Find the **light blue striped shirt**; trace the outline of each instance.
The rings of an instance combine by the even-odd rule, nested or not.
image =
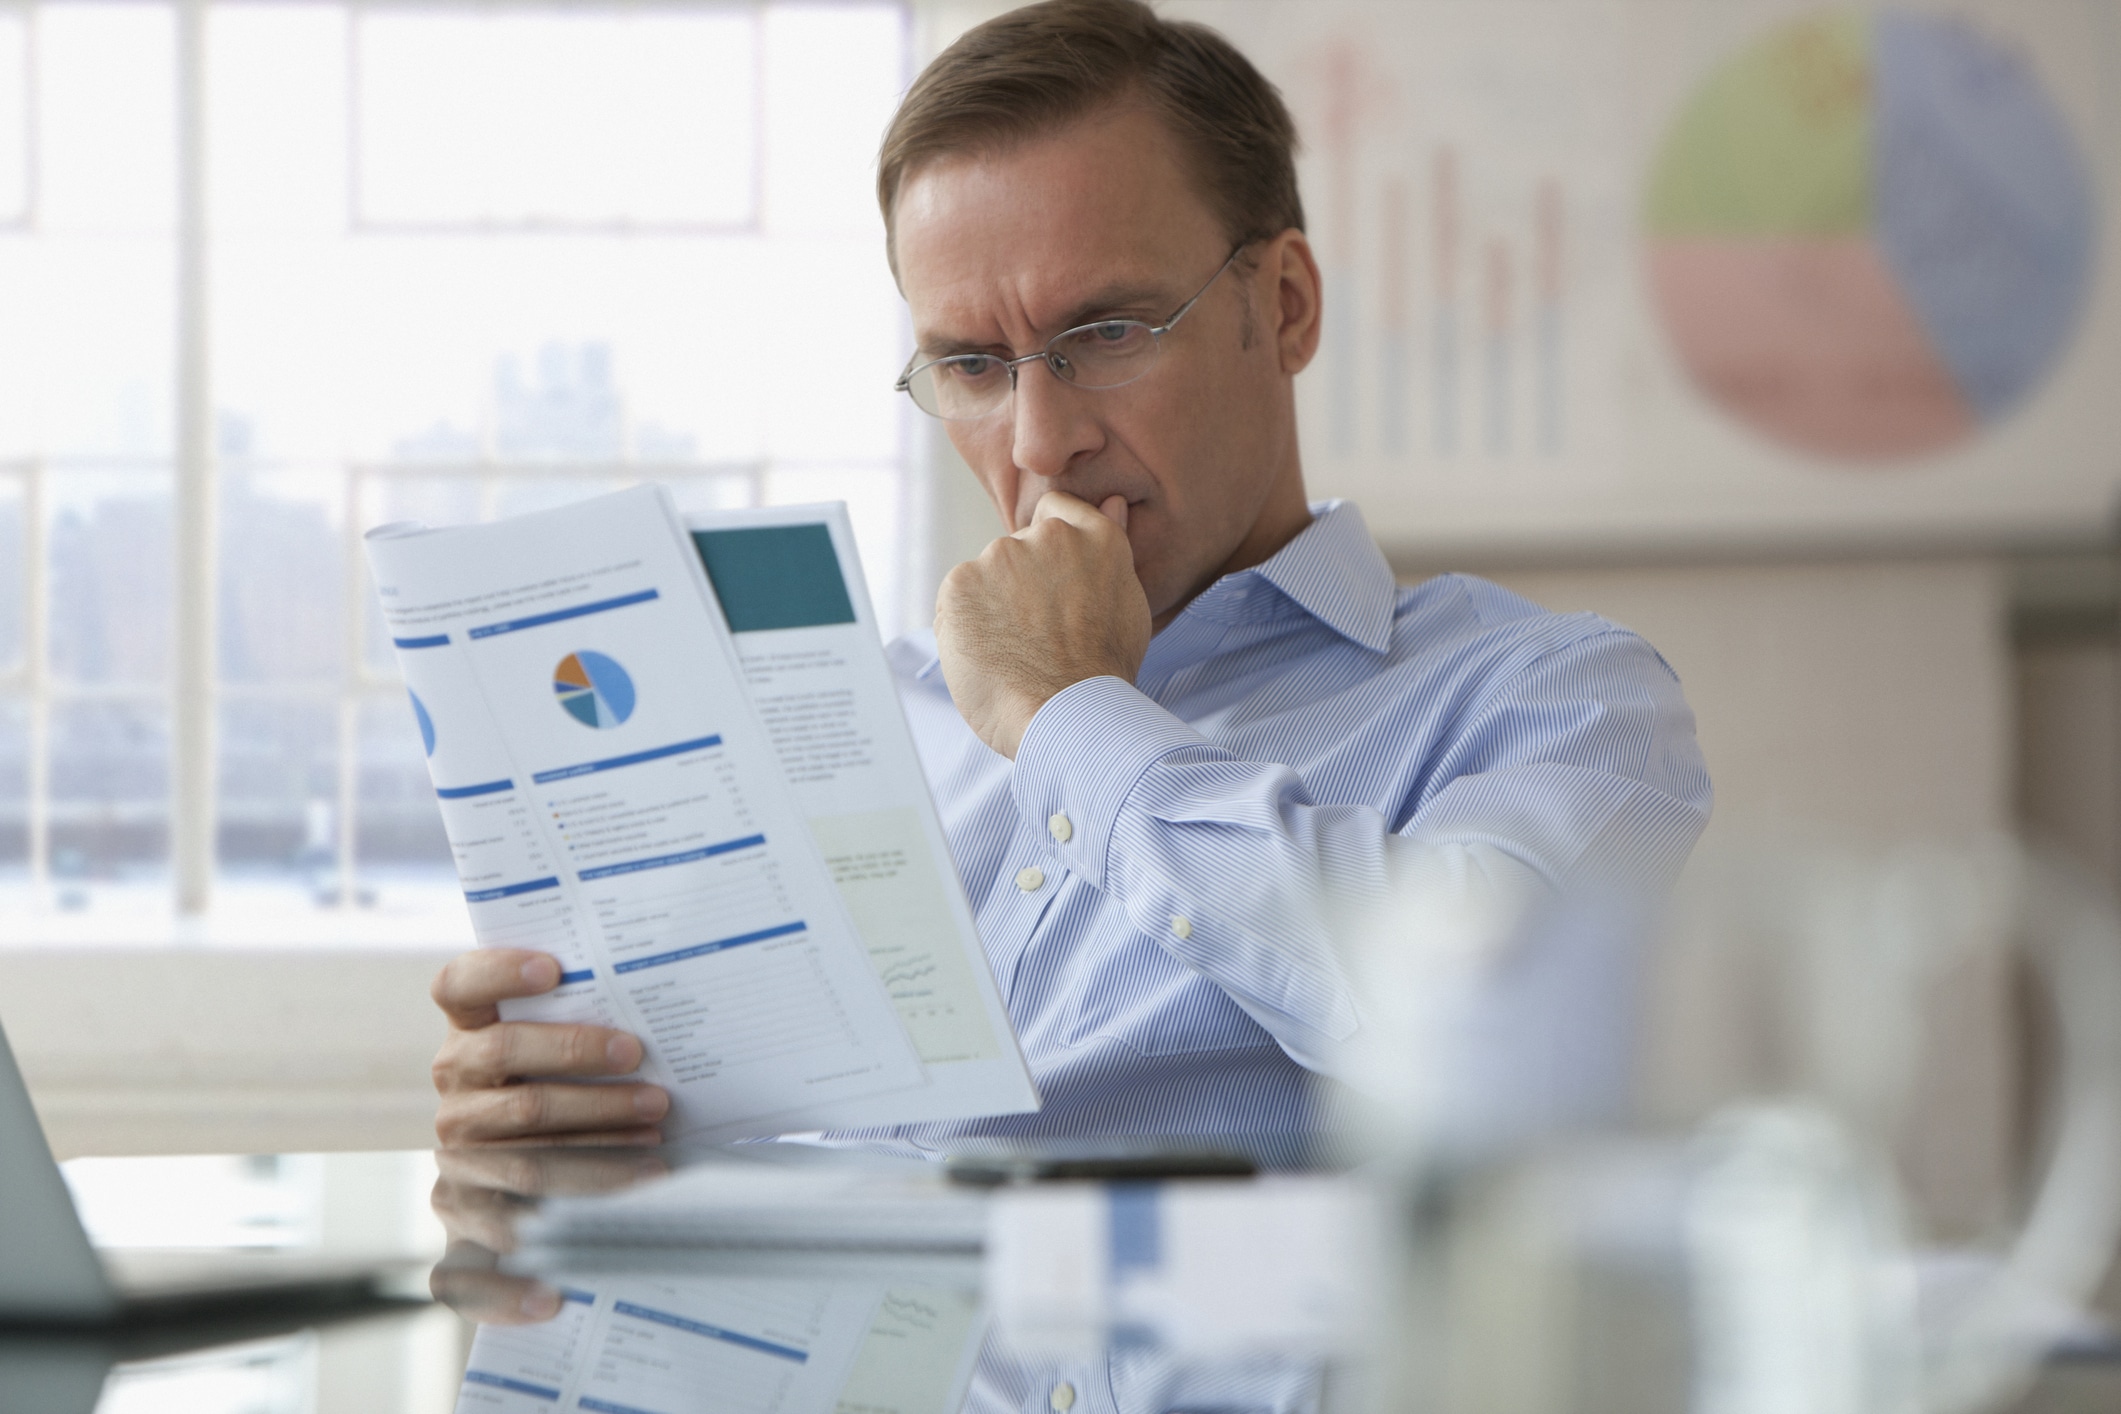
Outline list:
[[[929,634],[898,640],[889,651],[902,699],[993,969],[1044,1101],[1042,1113],[907,1129],[921,1141],[973,1134],[1296,1133],[1312,1122],[1309,1070],[1329,1070],[1334,1047],[1358,1026],[1358,1008],[1329,945],[1325,900],[1381,893],[1391,846],[1490,847],[1560,883],[1594,861],[1648,875],[1677,868],[1708,819],[1711,789],[1677,677],[1644,640],[1592,614],[1554,615],[1485,581],[1451,574],[1402,589],[1353,504],[1327,502],[1306,529],[1263,565],[1218,579],[1153,638],[1135,684],[1103,676],[1070,686],[1036,713],[1013,764],[981,743],[954,709]]]

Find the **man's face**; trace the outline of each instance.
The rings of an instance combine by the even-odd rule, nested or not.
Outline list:
[[[1301,489],[1295,447],[1289,340],[1280,334],[1280,259],[1272,256],[1254,272],[1243,259],[1222,275],[1171,333],[1147,375],[1117,389],[1080,389],[1059,381],[1043,363],[1023,364],[1012,399],[986,418],[943,424],[1011,530],[1025,527],[1046,491],[1063,491],[1096,505],[1115,494],[1125,497],[1135,566],[1153,613],[1160,617],[1211,581],[1239,552],[1278,490]],[[1057,133],[992,155],[943,159],[915,171],[898,196],[895,229],[899,282],[911,308],[920,361],[966,351],[1012,357],[1035,352],[1060,331],[1092,320],[1129,316],[1159,326],[1205,283],[1230,253],[1227,236],[1180,167],[1175,143],[1152,114],[1131,106],[1100,113]]]

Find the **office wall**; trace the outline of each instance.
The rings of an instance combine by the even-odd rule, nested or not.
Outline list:
[[[2121,184],[2121,6],[2101,0],[1918,0],[1892,5],[1784,0],[1309,0],[1171,0],[1165,12],[1220,28],[1279,86],[1298,122],[1308,231],[1326,277],[1326,326],[1318,361],[1301,386],[1307,466],[1317,490],[1366,498],[1381,534],[1430,549],[1648,547],[1670,552],[1732,545],[1773,552],[2100,535],[2121,474],[2121,283],[2121,225],[2110,213]]]
[[[1643,634],[1660,650],[1685,685],[1717,792],[1715,831],[1816,828],[1863,838],[1960,837],[2008,826],[2012,809],[2011,668],[2006,634],[2007,569],[1995,559],[1971,557],[1561,569],[1493,566],[1492,578],[1556,611],[1592,610]]]
[[[448,954],[440,950],[110,948],[0,952],[0,1015],[52,1146],[59,1156],[140,1153],[240,1153],[429,1148],[435,1100],[427,1072],[445,1025],[427,996],[430,981]]]
[[[1843,848],[1860,855],[1910,842],[1967,844],[2014,824],[2016,672],[2008,636],[2009,566],[1990,557],[1556,568],[1491,567],[1492,577],[1554,610],[1592,610],[1646,635],[1682,678],[1717,790],[1716,813],[1701,849],[1726,860],[1757,850]],[[1972,954],[1930,979],[1919,1003],[1924,1051],[1894,1140],[1919,1219],[1933,1236],[1967,1238],[1995,1230],[2009,1218],[2027,1155],[2026,1080],[2036,1039],[2025,1031],[2017,968],[2002,954]],[[1652,973],[1641,1082],[1644,1110],[1667,1120],[1691,1120],[1730,1099],[1792,1084],[1786,1042],[1761,1044],[1774,1025],[1749,959],[1674,937]]]
[[[2121,644],[2110,622],[2065,635],[2041,635],[2022,645],[2016,657],[2016,699],[2018,723],[2017,815],[2027,836],[2052,847],[2112,886],[2121,886]]]

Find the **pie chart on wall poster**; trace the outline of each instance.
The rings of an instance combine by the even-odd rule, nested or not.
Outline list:
[[[1772,30],[1715,68],[1673,121],[1651,166],[1644,207],[1650,286],[1662,323],[1693,383],[1726,412],[1779,444],[1838,461],[1882,462],[1944,450],[2008,415],[2031,395],[2068,345],[2090,293],[2097,222],[2091,185],[2070,128],[2021,53],[1962,21],[1937,14],[1826,11]]]

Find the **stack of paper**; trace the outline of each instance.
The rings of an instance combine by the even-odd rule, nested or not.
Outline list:
[[[868,1249],[874,1251],[972,1251],[981,1248],[986,1232],[987,1202],[981,1193],[950,1184],[940,1164],[853,1154],[786,1154],[775,1152],[751,1160],[731,1159],[701,1163],[618,1194],[548,1199],[538,1212],[520,1219],[516,1233],[525,1247],[660,1246]]]
[[[1388,1193],[1356,1175],[1270,1175],[1252,1181],[1198,1180],[1156,1184],[1055,1184],[1001,1191],[991,1207],[985,1261],[985,1292],[1000,1332],[1017,1350],[1046,1352],[1098,1350],[1123,1331],[1147,1336],[1174,1351],[1219,1357],[1267,1352],[1323,1354],[1376,1348],[1396,1240]]]

